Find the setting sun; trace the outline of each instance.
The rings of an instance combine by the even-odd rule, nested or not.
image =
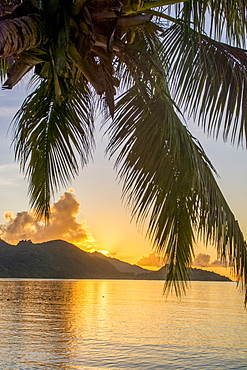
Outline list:
[[[109,255],[109,251],[103,250],[97,250],[97,252],[102,254],[105,255]]]

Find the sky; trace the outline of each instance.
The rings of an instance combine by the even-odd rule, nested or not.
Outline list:
[[[138,230],[134,222],[130,223],[130,215],[121,198],[121,187],[116,178],[116,174],[113,169],[114,164],[105,157],[104,152],[106,141],[102,139],[103,132],[97,132],[96,140],[97,148],[94,154],[94,160],[85,168],[81,170],[79,176],[66,188],[61,188],[52,201],[51,222],[45,230],[43,224],[36,221],[30,209],[27,193],[29,185],[20,172],[18,163],[14,163],[14,154],[11,145],[11,133],[10,124],[13,117],[27,94],[25,83],[21,82],[12,90],[6,90],[0,91],[0,192],[1,196],[0,209],[0,237],[11,244],[15,244],[22,239],[30,239],[34,242],[56,239],[63,239],[73,243],[87,251],[99,250],[116,258],[132,263],[136,263],[148,268],[157,268],[161,266],[161,262],[157,257],[149,241],[145,239],[145,234]],[[207,137],[195,123],[190,122],[189,127],[192,132],[200,141],[220,176],[218,182],[232,210],[239,222],[243,232],[247,237],[247,199],[246,195],[247,171],[247,153],[244,149],[234,147],[227,143]],[[196,259],[195,266],[227,274],[225,269],[221,271],[216,261],[216,251],[211,247],[206,248],[200,244],[195,250]],[[97,122],[98,128],[101,122]]]

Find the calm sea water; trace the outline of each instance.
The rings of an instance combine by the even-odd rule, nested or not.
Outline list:
[[[43,369],[173,369],[204,370],[247,369],[247,311],[243,306],[243,297],[236,288],[235,283],[213,282],[193,282],[186,296],[179,302],[175,296],[165,300],[162,294],[163,282],[159,281],[74,280],[35,280],[1,279],[0,284],[0,369],[8,370]]]

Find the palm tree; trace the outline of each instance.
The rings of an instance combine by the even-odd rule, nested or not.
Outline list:
[[[186,116],[192,115],[207,133],[246,147],[247,139],[247,56],[244,47],[247,24],[245,1],[201,0],[173,1],[169,0],[29,0],[3,0],[0,12],[0,68],[3,89],[11,89],[29,71],[33,68],[32,81],[35,87],[14,117],[13,136],[16,160],[20,162],[20,168],[29,180],[30,205],[35,208],[37,216],[49,220],[49,207],[51,195],[75,177],[79,171],[78,154],[83,166],[89,161],[94,147],[94,111],[99,109],[108,125],[107,131],[109,139],[107,150],[109,157],[116,156],[116,168],[123,183],[123,193],[131,210],[132,217],[141,224],[148,220],[147,235],[168,266],[166,289],[174,288],[179,295],[185,288],[193,258],[194,245],[198,237],[206,243],[214,243],[220,258],[233,268],[234,273],[247,289],[247,252],[246,243],[238,224],[216,182],[216,172],[200,144],[187,129],[185,122]]]

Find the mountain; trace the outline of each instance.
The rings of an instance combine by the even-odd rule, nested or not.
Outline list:
[[[227,277],[223,276],[213,272],[208,271],[195,268],[191,268],[190,271],[190,280],[193,281],[230,281],[232,280]],[[163,267],[157,271],[151,271],[147,274],[145,273],[137,276],[140,281],[141,279],[146,280],[165,280],[167,271],[167,267],[165,266]]]
[[[140,266],[130,264],[114,258],[105,256],[98,252],[94,252],[93,255],[105,260],[109,261],[118,270],[125,273],[131,273],[133,279],[144,280],[165,280],[167,272],[167,267],[165,266],[160,269],[156,271],[153,271],[141,268]],[[200,269],[194,268],[190,268],[190,277],[191,281],[232,281],[227,277],[223,276],[216,273]]]
[[[72,244],[59,240],[49,241],[44,243],[34,244],[29,241],[21,241],[15,246],[10,245],[0,240],[0,277],[5,277],[18,278],[22,277],[31,278],[72,278],[76,279],[91,278],[121,278],[121,274],[113,265],[106,261],[92,257],[89,253],[83,251]]]
[[[92,256],[106,260],[112,264],[118,271],[125,273],[132,273],[135,275],[136,275],[144,273],[149,273],[150,271],[139,266],[130,264],[128,263],[112,257],[108,257],[98,252],[95,252],[91,254],[94,255]]]
[[[16,245],[12,245],[0,240],[0,278],[54,278],[77,279],[125,279],[148,280],[164,280],[166,275],[166,266],[157,271],[152,271],[144,269],[136,265],[132,265],[114,258],[107,257],[97,252],[93,253],[89,253],[82,250],[70,243],[60,240],[56,240],[35,244],[30,241],[21,241]],[[191,269],[191,280],[222,281],[232,281],[228,278],[215,273],[198,269]]]

